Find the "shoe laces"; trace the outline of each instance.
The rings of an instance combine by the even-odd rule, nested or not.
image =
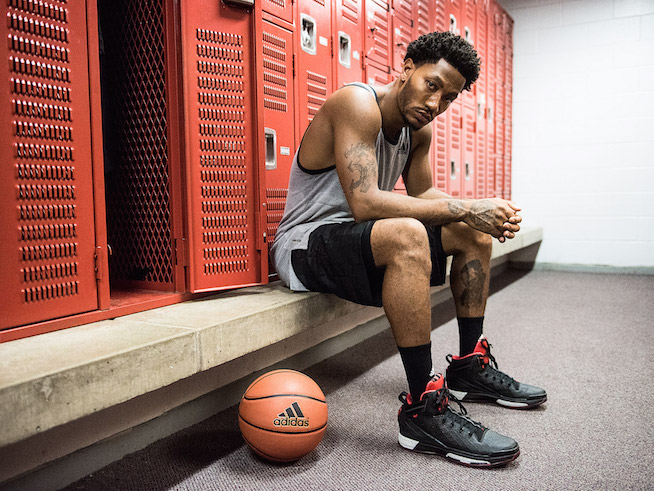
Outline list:
[[[475,433],[480,440],[486,428],[482,425],[467,416],[467,410],[460,400],[453,395],[447,388],[442,388],[426,394],[419,402],[409,404],[407,400],[408,394],[404,391],[400,396],[400,401],[407,406],[405,410],[408,415],[419,413],[432,412],[430,409],[435,408],[435,414],[442,414],[444,417],[444,423],[449,424],[451,428],[458,427],[461,433],[467,430],[470,437]],[[459,410],[455,411],[451,406],[451,402],[457,403]]]
[[[485,339],[481,342],[486,351],[487,362],[485,357],[481,357],[482,362],[480,368],[486,378],[492,378],[493,381],[498,381],[502,385],[519,387],[518,382],[510,376],[499,370],[498,364],[495,357],[492,355],[491,350],[492,345]]]

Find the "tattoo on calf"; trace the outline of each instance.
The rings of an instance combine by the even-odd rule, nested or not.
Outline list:
[[[352,179],[349,190],[352,192],[358,188],[362,193],[366,193],[371,188],[371,179],[374,174],[374,169],[377,164],[375,155],[375,151],[373,147],[364,143],[358,143],[351,146],[345,153],[345,157],[349,160],[348,169],[353,172],[359,172],[359,180]]]
[[[484,272],[480,261],[476,259],[464,265],[461,270],[461,278],[464,288],[459,299],[462,306],[469,307],[479,306],[483,304],[484,289],[487,274]]]

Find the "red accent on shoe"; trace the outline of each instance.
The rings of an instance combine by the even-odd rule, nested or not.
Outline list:
[[[483,363],[488,364],[490,360],[488,354],[489,348],[489,344],[487,340],[482,333],[477,343],[473,352],[465,356],[452,356],[452,360],[460,360],[468,358],[479,355],[483,356]]]
[[[442,374],[438,373],[428,382],[426,387],[420,398],[421,401],[425,395],[425,394],[430,393],[443,388],[447,388],[447,383],[446,385],[445,379]],[[409,405],[413,403],[411,394],[407,394],[406,400]]]

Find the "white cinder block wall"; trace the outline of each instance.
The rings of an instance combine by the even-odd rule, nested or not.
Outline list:
[[[616,267],[647,267],[650,273],[654,264],[654,0],[502,0],[502,4],[514,19],[513,200],[523,208],[524,223],[543,226],[545,237],[537,258],[538,263],[605,265]]]

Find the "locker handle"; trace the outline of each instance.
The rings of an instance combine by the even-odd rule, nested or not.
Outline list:
[[[312,55],[315,55],[317,51],[317,25],[315,19],[303,13],[300,15],[301,31],[301,49]]]
[[[276,130],[269,128],[264,128],[265,142],[265,170],[273,170],[277,168],[277,153],[276,149],[277,147]]]
[[[338,36],[339,42],[339,63],[343,66],[347,68],[351,68],[351,39],[349,35],[339,30]]]

